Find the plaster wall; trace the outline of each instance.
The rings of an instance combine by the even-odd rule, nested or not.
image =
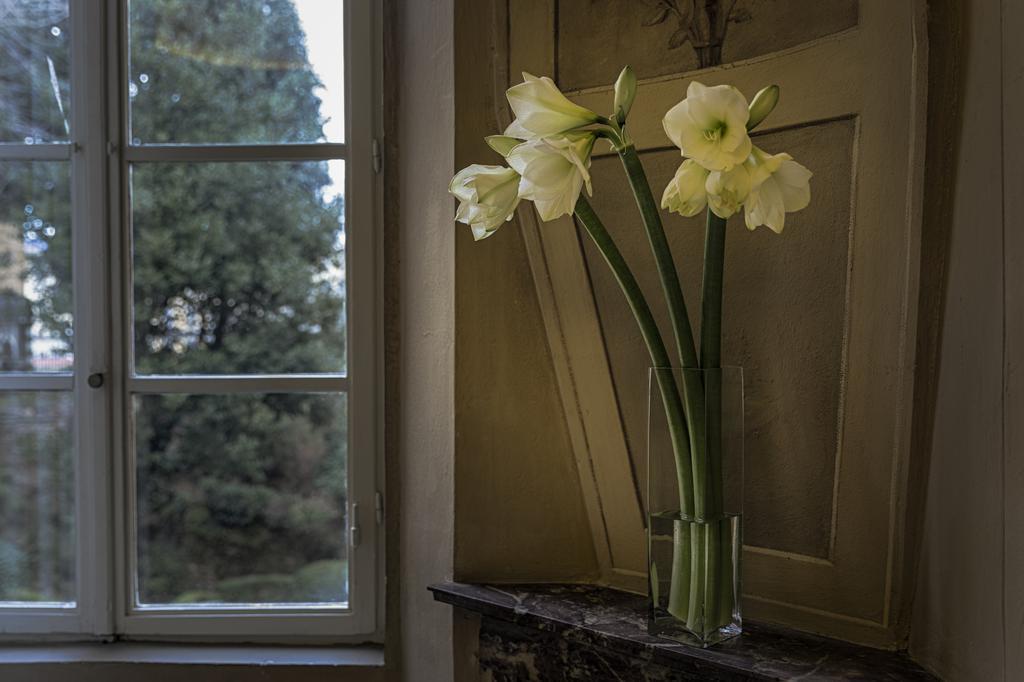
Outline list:
[[[389,492],[389,499],[400,498],[400,524],[397,569],[401,599],[399,628],[402,680],[432,682],[452,679],[452,611],[434,603],[426,589],[428,584],[452,578],[454,495],[454,231],[451,226],[452,202],[443,188],[454,168],[453,0],[398,0],[394,27],[398,64],[384,65],[387,70],[397,69],[395,88],[386,115],[393,117],[397,137],[388,158],[397,165],[397,208],[392,194],[386,198],[390,219],[397,227],[398,259],[387,286],[399,288],[398,349],[397,388],[398,403],[389,418],[398,420],[398,490]]]

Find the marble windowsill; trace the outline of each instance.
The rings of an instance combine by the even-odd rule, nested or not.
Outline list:
[[[481,615],[481,666],[515,679],[531,679],[502,669],[502,649],[507,644],[513,660],[521,662],[524,650],[528,652],[532,669],[544,680],[543,666],[563,672],[566,666],[579,666],[579,673],[594,676],[601,667],[607,671],[602,679],[654,679],[679,680],[791,680],[936,681],[935,677],[901,653],[882,651],[760,624],[745,623],[743,636],[704,651],[653,637],[646,633],[646,603],[644,597],[596,586],[542,585],[482,585],[446,583],[431,586],[435,599]]]

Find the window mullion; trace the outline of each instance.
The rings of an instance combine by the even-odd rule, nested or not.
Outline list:
[[[180,377],[160,376],[150,376],[134,377],[130,379],[128,389],[131,394],[154,394],[177,393],[202,394],[259,393],[330,393],[348,391],[349,379],[342,375],[245,375],[243,376],[184,376]]]
[[[69,391],[73,389],[74,381],[71,375],[62,373],[53,375],[25,374],[0,374],[0,391]]]
[[[73,146],[66,143],[26,144],[0,143],[0,160],[9,161],[65,161],[71,159]]]
[[[125,160],[131,163],[148,162],[223,162],[286,161],[313,161],[345,159],[349,150],[344,143],[311,143],[309,144],[262,144],[240,145],[230,144],[132,145],[124,150]]]
[[[353,611],[364,632],[379,629],[377,589],[382,584],[378,548],[383,534],[374,511],[378,489],[379,437],[380,432],[378,390],[382,375],[379,360],[378,270],[379,236],[375,198],[379,197],[373,159],[376,115],[373,107],[366,104],[375,101],[375,18],[372,3],[345,2],[345,68],[347,115],[346,139],[349,143],[349,171],[346,175],[346,196],[356,200],[346,203],[348,300],[348,342],[351,357],[359,360],[350,363],[349,424],[349,522],[359,528],[360,543],[351,550],[350,569]]]
[[[127,394],[127,379],[131,373],[130,261],[131,245],[129,212],[128,165],[122,155],[128,135],[127,93],[124,85],[127,80],[127,30],[125,24],[127,13],[127,0],[105,0],[107,22],[105,89],[107,106],[106,137],[110,151],[107,161],[108,187],[108,237],[110,245],[109,277],[110,289],[108,300],[111,313],[110,351],[112,360],[110,373],[111,409],[113,512],[110,528],[113,538],[112,595],[114,630],[117,634],[125,633],[125,615],[128,610],[131,580],[129,565],[131,517],[129,507],[134,491],[131,481],[130,450],[131,422],[129,418],[130,400]]]
[[[112,561],[109,414],[109,381],[93,387],[87,379],[94,374],[104,378],[109,372],[109,309],[106,282],[108,255],[106,228],[106,160],[104,82],[104,0],[85,0],[70,3],[72,32],[71,78],[72,86],[72,261],[75,331],[74,396],[76,414],[74,439],[77,467],[78,608],[83,632],[100,635],[113,633],[110,603]]]

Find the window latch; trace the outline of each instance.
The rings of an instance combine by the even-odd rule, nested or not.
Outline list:
[[[378,139],[374,138],[372,141],[372,163],[374,172],[378,174],[381,172],[382,164],[382,160],[380,144]]]
[[[351,522],[349,531],[350,533],[350,546],[353,548],[357,547],[360,543],[361,537],[359,522],[359,506],[356,502],[351,505]]]

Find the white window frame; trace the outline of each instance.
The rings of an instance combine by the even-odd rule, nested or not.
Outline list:
[[[71,390],[75,403],[77,605],[71,608],[54,605],[0,605],[0,640],[25,638],[83,639],[100,638],[326,643],[381,641],[382,631],[382,516],[380,437],[380,357],[378,187],[375,151],[378,128],[379,0],[344,0],[345,143],[230,145],[129,145],[127,89],[127,0],[71,0],[71,142],[58,144],[0,144],[0,160],[70,160],[72,193],[75,360],[72,374],[0,374],[0,390]],[[131,164],[167,161],[312,161],[344,159],[348,366],[345,374],[178,377],[132,376],[131,217],[127,184]],[[346,392],[349,424],[347,530],[349,570],[349,603],[346,608],[318,605],[259,607],[138,607],[134,605],[134,483],[129,414],[132,393],[209,393],[264,392]],[[89,388],[87,378],[96,373],[105,377],[101,388]]]

